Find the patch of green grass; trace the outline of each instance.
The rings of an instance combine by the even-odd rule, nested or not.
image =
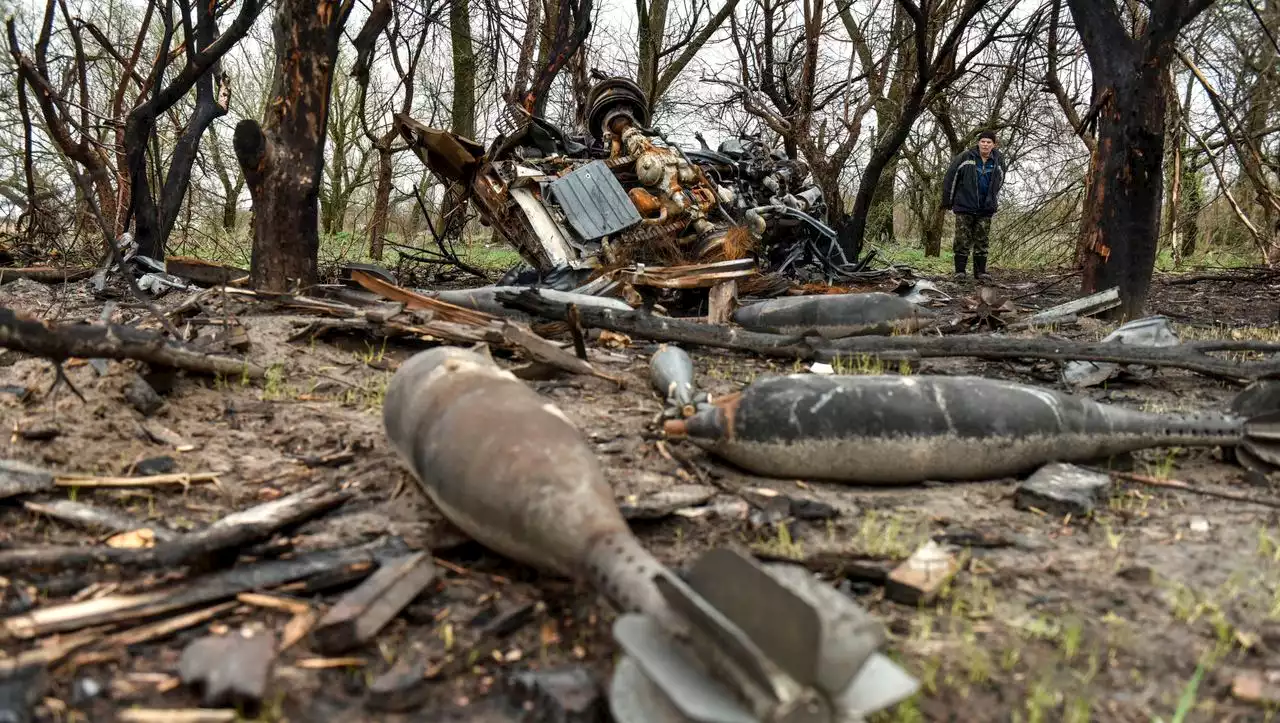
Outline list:
[[[899,513],[884,514],[873,509],[867,511],[859,522],[859,526],[853,540],[854,547],[859,553],[874,557],[881,557],[895,559],[905,559],[929,538],[927,530],[909,521]]]

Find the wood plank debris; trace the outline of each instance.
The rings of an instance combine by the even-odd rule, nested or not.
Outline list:
[[[886,580],[885,593],[888,598],[907,605],[928,605],[933,603],[941,590],[959,571],[960,565],[955,555],[931,539],[915,551],[910,557],[891,572]]]
[[[393,537],[354,547],[305,553],[291,559],[266,561],[235,567],[161,590],[129,595],[116,595],[90,600],[43,607],[29,612],[0,619],[0,638],[28,639],[95,626],[119,624],[228,600],[243,592],[270,589],[298,581],[323,580],[323,587],[302,586],[303,591],[313,592],[328,585],[338,584],[367,575],[375,564],[391,556],[404,554],[404,544]]]
[[[352,492],[312,488],[233,515],[235,522],[231,524],[214,525],[150,548],[123,548],[50,545],[30,548],[13,548],[0,551],[0,572],[81,569],[94,565],[112,564],[136,568],[171,568],[211,557],[228,550],[232,551],[266,539],[280,530],[312,518],[345,502],[352,496]]]
[[[711,288],[726,282],[758,275],[759,271],[754,260],[747,258],[700,264],[694,264],[675,266],[655,266],[639,265],[620,269],[612,273],[613,280],[630,284],[634,286],[647,286],[672,289]]]
[[[308,325],[290,337],[290,341],[313,338],[336,332],[361,332],[388,338],[415,337],[425,341],[441,340],[459,344],[489,344],[517,352],[533,362],[547,365],[568,373],[593,376],[621,385],[622,377],[601,370],[567,350],[533,332],[527,325],[418,295],[423,300],[452,307],[467,313],[481,315],[486,318],[469,319],[452,311],[442,315],[414,301],[414,293],[379,281],[374,286],[391,298],[402,302],[407,310],[390,319],[383,314],[366,312],[362,317],[332,320],[321,320]]]
[[[318,623],[312,632],[317,651],[329,655],[345,652],[367,643],[407,605],[425,589],[436,577],[436,568],[428,552],[419,552],[385,564],[359,586],[338,601]]]
[[[1021,321],[1031,325],[1041,325],[1056,322],[1070,316],[1082,317],[1097,314],[1119,306],[1121,302],[1118,287],[1112,288],[1045,309],[1030,315]]]
[[[248,271],[235,267],[187,256],[168,256],[165,260],[166,272],[201,286],[216,286],[228,283],[248,275]]]
[[[269,630],[244,627],[237,631],[219,636],[208,636],[197,639],[185,648],[179,661],[179,675],[183,682],[200,690],[202,705],[209,708],[229,706],[245,711],[251,715],[259,707],[267,689],[276,652],[276,636]]]
[[[395,285],[362,270],[352,269],[351,279],[367,290],[395,302],[402,303],[409,309],[426,309],[432,312],[435,319],[455,323],[481,326],[485,326],[500,318],[483,312],[452,304],[420,294]]]
[[[735,280],[731,279],[717,284],[710,289],[708,300],[708,322],[712,324],[725,324],[729,323],[737,301],[737,288]]]

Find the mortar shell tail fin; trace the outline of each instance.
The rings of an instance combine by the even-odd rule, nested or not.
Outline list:
[[[610,690],[610,704],[617,723],[830,723],[853,721],[899,703],[919,690],[919,682],[877,650],[886,639],[881,624],[854,603],[804,571],[805,579],[793,569],[781,574],[729,549],[711,550],[691,568],[686,581],[668,572],[657,576],[654,581],[674,613],[686,624],[680,632],[669,630],[647,614],[622,615],[614,625],[614,636],[627,655],[618,664]]]
[[[1244,423],[1243,440],[1235,451],[1237,461],[1243,466],[1264,476],[1280,468],[1280,411],[1273,411],[1248,418]]]

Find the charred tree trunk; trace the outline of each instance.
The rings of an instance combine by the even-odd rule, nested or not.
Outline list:
[[[863,173],[850,215],[850,233],[860,246],[864,242],[868,223],[876,193],[887,170],[895,165],[895,157],[910,133],[911,128],[923,109],[923,100],[926,88],[924,84],[918,84],[913,90],[892,133],[880,138]]]
[[[341,33],[353,5],[353,0],[281,0],[274,23],[277,65],[271,102],[263,126],[248,118],[236,126],[234,144],[239,164],[243,167],[254,205],[254,236],[250,281],[256,289],[286,292],[292,282],[306,287],[317,281],[318,229],[318,200],[322,177],[330,94]]]
[[[1083,219],[1081,257],[1084,274],[1083,293],[1092,293],[1119,285],[1122,301],[1117,314],[1125,318],[1137,318],[1144,308],[1157,255],[1163,174],[1165,96],[1159,77],[1133,69],[1116,77],[1101,77],[1095,68],[1095,83],[1110,96],[1099,111],[1097,148],[1087,204],[1090,214]]]
[[[1083,218],[1079,254],[1083,272],[1082,291],[1087,294],[1119,285],[1121,304],[1111,315],[1128,319],[1140,316],[1145,306],[1157,253],[1161,213],[1166,104],[1167,100],[1165,76],[1174,55],[1174,44],[1181,29],[1210,4],[1211,0],[1154,0],[1149,23],[1136,38],[1129,35],[1113,0],[1067,0],[1090,62],[1098,131]]]

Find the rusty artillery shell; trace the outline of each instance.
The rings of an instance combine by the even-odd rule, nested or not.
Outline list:
[[[651,578],[665,568],[636,540],[622,517],[594,453],[563,413],[511,374],[480,355],[454,347],[440,347],[417,354],[399,368],[387,390],[383,421],[389,439],[424,491],[450,521],[473,538],[502,555],[546,571],[591,582],[624,611],[642,611],[668,620],[671,614]]]

